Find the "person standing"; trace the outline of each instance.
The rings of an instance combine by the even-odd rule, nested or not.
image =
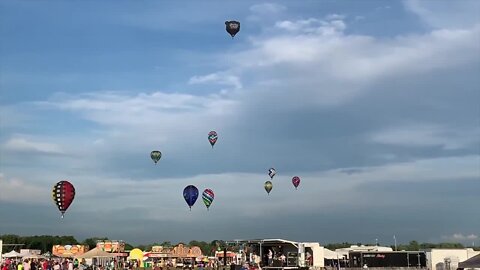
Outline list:
[[[30,270],[30,262],[26,259],[25,261],[24,259],[23,266],[24,270]]]

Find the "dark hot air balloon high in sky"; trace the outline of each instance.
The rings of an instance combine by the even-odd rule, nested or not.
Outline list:
[[[292,179],[292,183],[294,186],[296,190],[299,185],[300,183],[300,178],[298,176],[294,176]]]
[[[152,160],[153,160],[156,165],[157,163],[160,159],[162,157],[162,153],[159,151],[156,150],[152,151],[150,156]]]
[[[61,213],[61,217],[63,218],[66,211],[72,203],[74,199],[75,195],[75,189],[73,185],[69,182],[65,180],[63,180],[54,185],[52,191],[52,198]]]
[[[269,194],[272,189],[273,185],[271,181],[266,181],[264,185],[264,187],[267,193]]]
[[[230,34],[232,38],[239,32],[240,28],[240,22],[236,21],[226,21],[225,23],[226,27],[226,31]]]
[[[191,207],[193,206],[197,199],[199,195],[199,192],[197,188],[193,185],[189,185],[183,189],[183,196],[191,211]]]
[[[274,168],[270,168],[268,171],[268,175],[269,175],[272,180],[273,178],[276,174],[276,170]]]
[[[205,189],[203,193],[202,192],[202,197],[203,201],[207,208],[208,211],[209,209],[209,208],[213,201],[214,197],[214,192],[210,189]]]
[[[218,138],[218,136],[216,132],[214,131],[210,131],[208,134],[208,139],[212,147],[213,149],[213,147],[216,142]]]

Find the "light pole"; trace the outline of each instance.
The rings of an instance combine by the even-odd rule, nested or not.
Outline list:
[[[397,251],[397,246],[396,237],[394,234],[393,236],[395,248],[395,251]]]

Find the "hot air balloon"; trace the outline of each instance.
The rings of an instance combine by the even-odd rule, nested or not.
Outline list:
[[[266,181],[264,185],[264,187],[267,193],[269,194],[272,189],[272,185],[273,186],[271,181]]]
[[[155,150],[151,152],[151,158],[155,163],[155,164],[159,161],[162,156],[162,153],[159,151]]]
[[[183,196],[188,205],[189,205],[191,211],[191,208],[197,200],[199,193],[198,189],[194,186],[192,185],[188,185],[183,191]]]
[[[292,182],[295,188],[296,190],[299,185],[300,183],[300,178],[298,176],[294,176],[292,179]]]
[[[59,182],[55,185],[53,186],[52,193],[52,198],[53,200],[57,206],[61,213],[61,217],[63,218],[66,211],[69,207],[73,201],[75,196],[75,189],[73,185],[69,182],[64,180]]]
[[[210,189],[205,189],[202,195],[202,197],[203,201],[207,208],[208,211],[209,209],[209,208],[213,201],[214,197],[214,192]]]
[[[212,147],[213,149],[213,147],[216,142],[218,138],[218,136],[216,132],[214,131],[210,131],[208,134],[208,139]]]
[[[236,21],[226,21],[225,23],[226,27],[226,31],[230,34],[232,38],[239,32],[240,28],[240,22]]]
[[[274,168],[270,168],[268,171],[268,175],[269,175],[272,180],[275,175],[276,174],[276,170]]]

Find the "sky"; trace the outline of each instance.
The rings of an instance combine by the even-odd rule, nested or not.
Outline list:
[[[246,1],[0,1],[0,6],[0,234],[39,235],[73,235],[79,240],[95,236],[126,241],[133,244],[225,239],[281,238],[296,241],[374,243],[393,245],[395,235],[398,242],[458,242],[469,245],[480,240],[480,1],[453,1],[373,1]],[[68,180],[76,187],[75,199],[63,218],[51,199],[51,189],[60,180]],[[181,193],[186,185],[195,185],[201,192],[210,187],[216,195],[208,212],[200,197],[190,211]],[[240,20],[242,28],[233,40],[224,29],[226,20]],[[270,195],[263,189],[269,167],[277,169]],[[206,134],[215,129],[219,137],[213,149]],[[162,159],[155,165],[149,156],[152,150],[162,151]],[[290,179],[298,175],[302,181],[296,191]]]

